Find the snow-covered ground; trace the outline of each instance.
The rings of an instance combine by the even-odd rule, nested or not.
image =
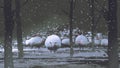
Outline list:
[[[102,48],[95,49],[95,51],[92,51],[92,49],[86,48],[83,50],[79,50],[79,48],[74,48],[74,54],[72,58],[70,56],[70,48],[59,48],[56,53],[52,53],[46,48],[24,48],[24,55],[23,59],[19,59],[17,58],[18,56],[17,52],[18,52],[17,48],[13,48],[13,50],[14,64],[15,68],[75,68],[73,67],[80,68],[96,68],[94,67],[100,68],[104,68],[106,67],[101,67],[101,65],[91,64],[87,64],[83,61],[106,61],[107,59],[106,60],[107,55],[105,51],[107,50]],[[3,67],[4,65],[4,59],[3,61],[4,55],[4,50],[2,49],[0,49],[0,68],[5,68]],[[39,66],[40,67],[35,67],[35,66]]]
[[[39,57],[45,55],[46,57],[46,54],[48,58],[49,57],[52,55],[52,56],[61,57],[69,57],[70,55],[69,56],[70,50],[70,48],[59,48],[56,53],[52,53],[46,48],[26,48],[22,49],[24,50],[24,55],[25,53],[24,57],[29,56],[27,57],[31,56],[30,57],[38,55],[41,55],[37,57]],[[79,57],[77,56],[82,57],[107,57],[107,55],[105,51],[107,50],[104,49],[97,49],[94,51],[93,52],[91,47],[91,49],[89,48],[85,48],[81,50],[78,48],[73,48],[74,52],[75,50],[73,57]],[[17,48],[13,48],[12,51],[14,54],[17,54],[18,50]],[[4,50],[5,49],[0,49],[0,54],[3,54]],[[4,56],[0,55],[0,58]],[[16,56],[18,55],[13,55]]]

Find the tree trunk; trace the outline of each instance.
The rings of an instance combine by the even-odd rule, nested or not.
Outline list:
[[[96,27],[95,24],[96,24],[95,21],[95,13],[94,15],[95,11],[94,4],[94,0],[90,0],[89,3],[90,9],[90,13],[91,19],[90,17],[91,21],[91,26],[92,38],[92,45],[91,43],[93,52],[95,48],[93,47],[95,47],[94,44],[94,39],[95,33],[94,35]]]
[[[18,57],[21,58],[23,57],[23,50],[22,37],[22,26],[21,22],[20,9],[20,0],[15,0],[16,9],[15,13],[16,11],[15,17],[16,15],[16,20],[15,18],[16,22],[16,27],[17,35],[18,49]]]
[[[4,23],[5,27],[4,31],[5,29],[4,35],[5,39],[4,40],[4,68],[14,68],[13,61],[13,59],[12,54],[13,56],[12,51],[12,34],[14,26],[14,23],[12,13],[12,7],[11,9],[12,5],[11,7],[12,3],[12,0],[4,0]]]
[[[117,0],[108,0],[109,2],[108,1],[109,5],[109,9],[108,20],[109,18],[108,23],[108,31],[109,29],[108,38],[108,43],[109,41],[108,46],[108,54],[109,58],[108,56],[109,62],[108,68],[118,68],[119,67],[118,58],[118,47],[117,34]]]
[[[72,38],[73,34],[72,33],[73,29],[73,25],[74,17],[73,19],[74,8],[74,4],[75,0],[70,0],[70,24],[69,22],[70,28],[69,26],[70,30],[70,36],[69,34],[70,38],[70,56],[72,57],[74,53],[73,48],[73,43]]]

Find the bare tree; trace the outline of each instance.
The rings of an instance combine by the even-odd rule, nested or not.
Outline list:
[[[16,8],[15,11],[15,15],[16,27],[17,35],[18,49],[18,57],[21,58],[23,57],[23,50],[22,37],[22,28],[21,19],[20,12],[21,6],[20,8],[21,4],[20,6],[20,0],[15,0],[15,4]]]
[[[91,24],[92,37],[92,46],[93,50],[92,48],[93,52],[95,48],[94,47],[94,35],[96,27],[95,18],[95,8],[94,4],[95,0],[89,0],[88,3],[89,1],[90,13],[90,18],[92,23]]]
[[[13,56],[12,51],[12,36],[14,25],[14,23],[12,13],[12,0],[4,0],[4,23],[5,27],[4,31],[5,29],[4,35],[5,39],[4,40],[4,68],[14,68],[13,61],[13,59],[12,54]]]
[[[108,46],[108,55],[109,57],[108,56],[109,61],[109,65],[108,68],[119,68],[118,57],[118,47],[117,34],[118,30],[117,32],[117,23],[118,25],[117,20],[117,0],[108,0],[109,7],[108,20],[108,31],[109,29],[108,37],[108,41],[109,39],[108,43],[109,41]]]
[[[69,22],[70,28],[69,26],[70,30],[70,56],[72,57],[74,53],[73,48],[73,43],[72,39],[73,33],[72,35],[73,28],[74,16],[73,18],[74,10],[74,4],[75,0],[70,0],[70,24]]]
[[[17,44],[18,48],[18,58],[23,58],[24,55],[23,50],[23,44],[22,41],[23,43],[22,36],[22,29],[21,16],[21,12],[20,14],[21,10],[21,7],[24,7],[28,2],[28,0],[27,0],[23,3],[22,4],[21,6],[21,1],[19,0],[15,0],[15,9],[13,13],[14,15],[15,13],[15,17],[16,27],[17,36],[17,40],[18,46]]]

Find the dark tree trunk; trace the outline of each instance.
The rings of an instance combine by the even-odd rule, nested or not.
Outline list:
[[[17,35],[18,49],[18,57],[21,58],[23,57],[23,50],[22,37],[22,26],[21,22],[20,9],[20,0],[15,0],[16,9],[15,13],[16,11],[15,17],[16,15],[16,20],[15,18],[16,22],[16,27]]]
[[[94,0],[89,0],[90,13],[90,18],[91,16],[90,20],[91,18],[91,26],[92,38],[92,46],[93,50],[92,48],[93,52],[95,48],[94,47],[94,39],[95,33],[94,35],[96,27],[95,24],[96,26],[95,19],[95,11]]]
[[[94,0],[90,0],[90,11],[91,21],[92,22],[91,25],[92,36],[94,34],[95,30],[95,22],[94,18],[95,20],[94,14],[95,10],[94,5]]]
[[[108,56],[109,60],[109,64],[108,68],[118,68],[119,67],[118,58],[118,48],[117,35],[117,0],[108,0],[109,5],[109,9],[108,20],[109,18],[108,23],[108,30],[109,28],[108,39],[109,40],[108,43],[109,41],[108,46],[108,54],[109,58]]]
[[[69,21],[70,28],[69,26],[70,30],[70,47],[71,45],[70,50],[70,56],[72,57],[74,53],[73,48],[73,43],[72,38],[73,34],[72,33],[73,29],[73,25],[74,17],[73,19],[74,8],[74,4],[75,0],[70,0],[70,23]]]
[[[14,68],[13,61],[13,59],[12,54],[13,56],[12,51],[12,34],[14,26],[14,23],[12,13],[12,7],[11,9],[12,5],[11,7],[12,3],[11,1],[13,0],[4,0],[4,23],[5,27],[4,31],[5,29],[4,36],[5,34],[4,38],[5,36],[4,43],[4,68]]]

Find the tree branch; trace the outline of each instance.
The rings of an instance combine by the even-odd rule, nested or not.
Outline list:
[[[105,6],[105,2],[103,3],[103,7],[97,0],[95,0],[96,3],[101,6],[101,9],[97,9],[96,7],[93,8],[97,10],[95,11],[97,11],[106,19],[104,20],[108,20],[108,9],[104,7]]]
[[[64,14],[65,12],[65,16],[66,14],[69,18],[69,11],[65,11],[65,10],[61,8],[61,10]],[[74,0],[74,6],[73,4],[74,8],[73,6],[74,10],[76,5],[76,0]],[[70,4],[70,1],[69,2]]]
[[[28,3],[28,0],[27,0],[21,5],[24,6]]]
[[[69,16],[69,12],[68,12],[63,9],[60,10],[66,15]]]

